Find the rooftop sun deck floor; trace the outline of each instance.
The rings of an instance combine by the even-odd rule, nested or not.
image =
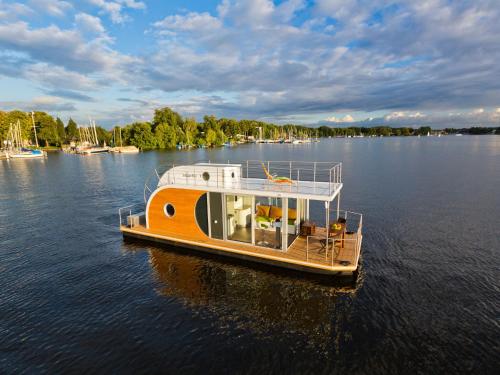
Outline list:
[[[173,184],[164,184],[174,187],[181,187],[211,191],[217,191],[229,193],[238,193],[258,196],[264,193],[269,196],[284,196],[323,200],[330,200],[334,198],[342,188],[342,183],[335,183],[312,181],[293,181],[290,183],[278,183],[270,181],[266,179],[254,178],[241,178],[240,180],[222,185],[200,184],[194,184],[190,182],[177,181]]]

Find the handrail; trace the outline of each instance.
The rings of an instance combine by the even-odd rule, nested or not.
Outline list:
[[[253,184],[267,179],[262,168],[262,162],[266,165],[271,174],[290,178],[292,182],[290,185],[279,184],[269,184],[281,191],[287,190],[291,192],[294,190],[299,191],[305,182],[313,183],[313,192],[318,193],[317,187],[320,188],[319,194],[330,196],[339,186],[341,182],[341,173],[342,163],[338,162],[312,161],[262,161],[256,160],[236,161],[226,160],[222,162],[206,160],[198,160],[184,165],[168,164],[163,164],[154,169],[147,177],[143,189],[144,200],[145,204],[151,195],[157,188],[160,181],[164,184],[170,185],[174,184],[200,186],[227,187],[232,184],[239,188],[250,189]],[[198,172],[194,167],[201,163],[210,164],[212,168],[216,168],[215,174],[217,178],[209,181],[202,181],[196,176]],[[240,179],[237,183],[233,182],[229,183],[225,181],[223,170],[229,164],[238,164],[240,168]],[[186,176],[184,169],[189,170],[192,166],[191,176]],[[172,169],[171,175],[167,178],[162,179],[166,173]],[[174,170],[175,166],[180,169]]]
[[[324,262],[319,263],[328,263],[328,256],[330,244],[332,244],[335,248],[335,241],[341,241],[345,243],[354,243],[355,255],[355,259],[358,259],[359,255],[361,242],[360,241],[361,235],[357,233],[354,238],[346,238],[340,239],[331,237],[327,238],[323,236],[315,235],[308,235],[306,238],[306,262],[310,262],[309,257],[309,240],[314,239],[325,240],[325,257]],[[334,267],[334,258],[333,254],[334,250],[332,247],[332,254],[329,266]]]
[[[358,259],[360,252],[361,246],[362,230],[363,218],[363,214],[352,211],[340,209],[339,212],[340,215],[343,215],[346,220],[347,225],[345,230],[348,231],[349,227],[351,227],[350,231],[354,236],[354,238],[343,238],[341,241],[354,242],[355,250],[355,258]],[[324,235],[311,235],[307,236],[306,241],[306,262],[309,258],[309,246],[310,248],[309,239],[311,238],[315,238],[326,241],[326,248],[330,247],[330,241],[335,241],[336,239],[328,236],[326,230]],[[336,216],[337,212],[338,211],[334,208],[330,207],[329,212],[330,216],[333,212]],[[328,250],[325,250],[325,261],[328,257]],[[332,258],[332,268],[333,266],[333,256]],[[352,228],[353,224],[355,228]]]
[[[145,210],[145,203],[141,202],[137,203],[122,207],[118,209],[120,227],[123,226],[123,216],[126,214],[125,218],[132,216],[134,214],[139,214],[144,212]],[[125,225],[127,225],[127,223],[125,220]]]

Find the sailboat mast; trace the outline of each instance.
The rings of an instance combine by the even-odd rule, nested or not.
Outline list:
[[[122,140],[122,138],[121,127],[119,127],[120,144],[120,147],[123,147]]]
[[[97,135],[95,121],[92,122],[94,134],[96,143],[94,144],[99,145],[99,143]]]
[[[17,129],[18,143],[18,147],[23,147],[22,137],[20,124],[20,120],[18,120],[17,123]]]
[[[34,115],[34,111],[31,111],[31,114],[33,126],[35,138],[36,145],[37,149],[39,146],[37,138],[36,128],[35,124]]]

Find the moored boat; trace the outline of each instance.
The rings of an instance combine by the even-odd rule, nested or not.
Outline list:
[[[302,162],[247,161],[243,162],[212,163],[206,162],[187,165],[172,165],[154,171],[144,187],[144,202],[119,209],[121,231],[123,235],[180,246],[210,253],[307,272],[335,275],[353,274],[358,270],[362,238],[362,214],[340,210],[340,193],[343,186],[341,178],[341,163]]]
[[[46,155],[45,151],[35,149],[21,148],[20,149],[13,151],[9,152],[8,155],[9,158],[18,159],[34,158],[38,158],[45,157]]]

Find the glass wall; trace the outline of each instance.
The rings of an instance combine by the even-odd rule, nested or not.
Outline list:
[[[230,195],[226,195],[226,227],[227,239],[241,242],[252,243],[252,232],[251,228],[252,218],[252,196]]]
[[[258,195],[255,199],[255,245],[277,249],[282,249],[282,216],[283,218],[282,202],[281,198],[258,197]]]
[[[298,202],[296,198],[288,198],[288,220],[287,225],[288,223],[287,230],[287,246],[290,246],[299,234],[300,232],[300,222],[301,224],[300,215],[300,210],[298,207]]]

